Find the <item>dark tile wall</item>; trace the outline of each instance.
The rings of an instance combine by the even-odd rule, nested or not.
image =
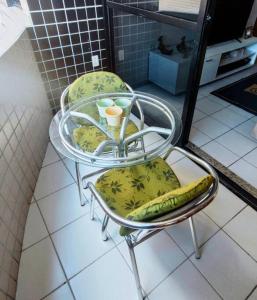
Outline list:
[[[44,82],[47,93],[51,106],[54,111],[59,108],[60,95],[66,86],[70,84],[78,77],[87,72],[104,69],[108,69],[108,64],[103,16],[102,0],[28,0],[28,4],[33,22],[33,27],[29,29],[31,41],[40,72]],[[100,64],[97,68],[92,65],[92,55],[98,55]]]
[[[116,68],[116,72],[129,84],[133,87],[136,87],[147,82],[148,80],[148,61],[149,51],[156,48],[158,43],[157,41],[160,34],[160,24],[152,20],[137,16],[115,11],[113,20],[114,24],[114,45]],[[124,51],[124,60],[120,60],[119,53],[120,51]]]
[[[192,32],[181,29],[167,24],[163,24],[150,19],[137,16],[115,10],[113,15],[114,15],[113,21],[114,27],[114,46],[116,71],[124,80],[134,88],[139,86],[148,82],[149,52],[158,48],[158,37],[163,35],[165,43],[170,46],[176,51],[176,46],[184,35],[187,41],[191,41],[195,38]],[[159,1],[157,0],[113,0],[121,3],[140,7],[143,5],[148,9],[155,6],[158,7]],[[124,59],[121,59],[120,51],[124,51]]]

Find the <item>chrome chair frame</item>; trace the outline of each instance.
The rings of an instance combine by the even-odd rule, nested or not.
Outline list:
[[[80,173],[79,165],[79,161],[75,161],[75,167],[79,193],[80,203],[81,206],[84,206],[86,203],[83,196],[82,191],[84,188],[81,174]],[[66,97],[69,91],[69,89],[71,85],[68,85],[62,93],[60,100],[60,105],[62,114],[63,116],[65,112],[67,107],[67,104],[65,104]],[[144,127],[144,115],[142,110],[138,102],[137,101],[137,106],[139,111],[140,119],[140,126],[139,130],[142,130]],[[94,218],[94,204],[92,198],[91,198],[89,202],[90,203],[91,219],[92,221]],[[84,178],[93,176],[107,170],[108,169],[105,169],[90,173],[86,176],[84,176]],[[125,85],[129,92],[133,94],[134,92],[132,88],[126,83],[125,84]],[[143,139],[140,139],[143,151],[145,151],[144,143]]]
[[[137,288],[138,300],[144,300],[144,295],[140,281],[134,248],[141,243],[162,230],[189,218],[189,222],[195,251],[195,256],[198,260],[201,256],[198,244],[193,217],[194,213],[195,214],[207,206],[215,197],[218,190],[219,180],[215,171],[211,166],[201,159],[178,147],[171,147],[163,157],[166,161],[172,151],[178,151],[186,157],[193,161],[214,177],[214,181],[209,190],[200,196],[194,199],[185,205],[161,217],[149,222],[138,222],[126,219],[118,215],[110,209],[96,189],[93,183],[87,182],[86,186],[91,192],[103,210],[105,215],[102,225],[102,230],[103,240],[107,240],[106,228],[110,217],[117,224],[136,230],[125,237],[126,242],[129,250],[136,286]]]

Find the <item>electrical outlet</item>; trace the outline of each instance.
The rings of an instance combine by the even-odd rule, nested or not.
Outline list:
[[[119,61],[124,61],[124,49],[122,49],[118,51],[118,57]]]
[[[92,55],[92,63],[93,67],[98,67],[99,65],[99,59],[98,55],[94,55],[93,57]]]

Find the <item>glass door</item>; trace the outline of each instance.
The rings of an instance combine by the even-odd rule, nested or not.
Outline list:
[[[185,145],[188,140],[201,71],[202,55],[205,46],[204,37],[208,29],[208,17],[210,1],[174,0],[170,1],[162,0],[147,0],[141,1],[115,0],[106,2],[106,16],[109,21],[109,49],[112,60],[112,69],[135,90],[158,96],[170,103],[180,115],[183,121],[183,130],[180,143]],[[159,115],[153,111],[148,111],[146,118],[147,125],[165,125]]]

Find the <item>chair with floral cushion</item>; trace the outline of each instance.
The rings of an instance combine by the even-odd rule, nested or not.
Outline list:
[[[120,92],[133,93],[132,89],[128,84],[124,83],[120,77],[113,73],[105,71],[98,71],[85,74],[78,78],[63,91],[60,101],[61,111],[65,112],[67,105],[69,106],[84,98],[89,98],[98,94]],[[80,127],[73,130],[73,139],[80,149],[85,151],[92,152],[106,139],[106,135],[100,130],[92,124],[86,124],[82,123]],[[143,116],[139,107],[140,119],[141,119],[139,129],[133,121],[129,121],[125,133],[125,137],[131,135],[139,130],[143,129],[144,123]],[[75,164],[79,190],[80,200],[81,206],[85,205],[82,195],[82,184],[78,161]],[[99,118],[97,108],[95,105],[91,110],[86,112],[88,114],[96,120]],[[116,128],[115,136],[119,136],[120,128]],[[91,203],[91,217],[93,220],[93,215],[92,200]],[[141,140],[142,146],[143,148],[143,140]],[[91,173],[95,175],[95,172]],[[88,174],[89,177],[92,174]]]
[[[180,148],[176,147],[171,147],[164,157],[160,157],[144,163],[140,165],[109,170],[100,176],[95,184],[88,182],[86,188],[89,188],[105,213],[102,229],[103,239],[107,240],[106,228],[109,218],[121,226],[119,232],[121,236],[125,237],[129,250],[138,293],[138,299],[141,300],[144,298],[141,285],[134,251],[134,247],[146,240],[163,229],[180,222],[189,219],[193,242],[195,249],[195,257],[200,259],[200,255],[193,219],[193,215],[205,207],[213,200],[216,195],[218,187],[218,178],[214,170],[209,164]],[[201,178],[184,186],[181,185],[175,173],[166,161],[172,151],[178,151],[186,157],[200,165],[209,174]]]

